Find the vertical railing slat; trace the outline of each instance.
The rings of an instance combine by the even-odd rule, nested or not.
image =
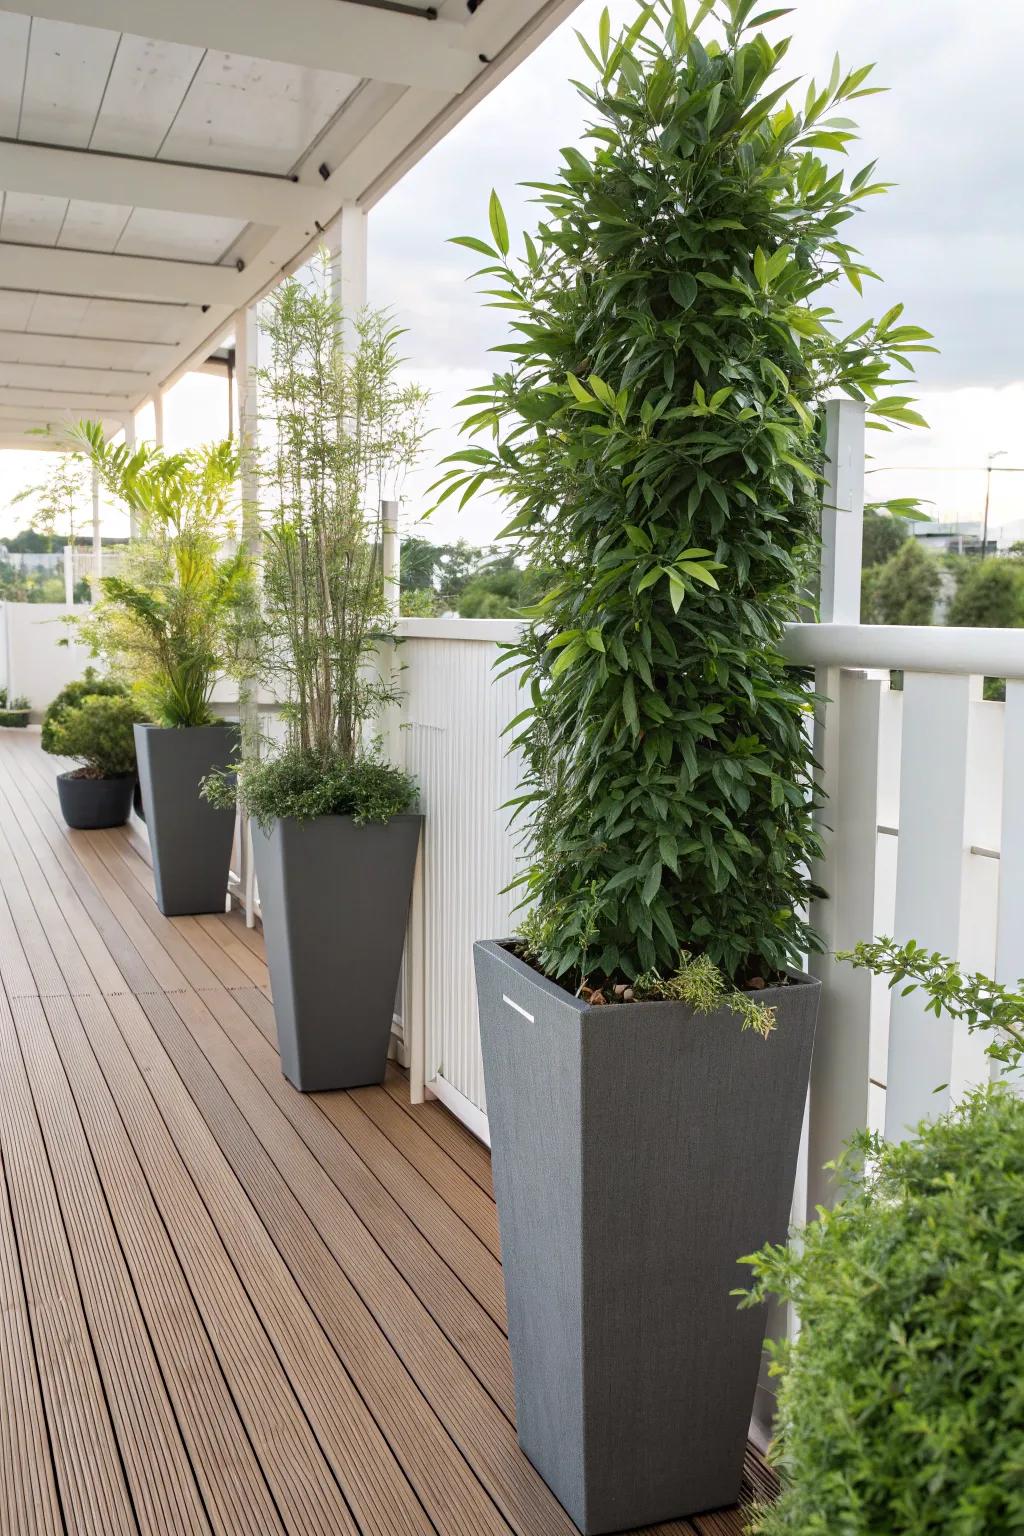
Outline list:
[[[956,958],[960,944],[965,845],[968,744],[972,698],[980,694],[980,678],[907,672],[904,685],[898,864],[896,885],[895,938],[901,942],[911,939]],[[941,1113],[948,1107],[954,1067],[955,1028],[946,1016],[938,1018],[926,1011],[924,994],[919,990],[904,996],[898,987],[893,996],[890,1023],[885,1132],[890,1139],[901,1140],[920,1119]]]
[[[816,921],[822,923],[829,952],[815,959],[814,967],[825,983],[812,1067],[809,1122],[808,1173],[808,1213],[834,1198],[834,1181],[824,1167],[854,1133],[867,1127],[870,1067],[871,980],[868,973],[834,961],[833,954],[873,935],[874,927],[881,694],[884,684],[854,672],[839,673],[838,711],[840,735],[829,754],[837,759],[833,767],[834,794],[825,814],[831,825],[830,850],[824,874],[830,899],[815,906]]]

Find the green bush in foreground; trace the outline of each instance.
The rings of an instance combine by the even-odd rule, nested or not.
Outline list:
[[[350,815],[357,824],[382,823],[412,808],[418,795],[415,781],[395,766],[368,755],[349,760],[332,753],[320,761],[309,750],[293,744],[268,760],[247,759],[237,787],[238,798],[246,812],[266,831],[275,819],[307,820],[326,815]],[[213,776],[204,781],[204,794],[215,806],[234,807],[237,789],[230,776]]]
[[[842,1203],[805,1229],[801,1248],[769,1247],[749,1260],[756,1280],[748,1305],[771,1295],[794,1304],[802,1322],[798,1338],[772,1344],[773,1372],[781,1376],[776,1458],[783,1484],[779,1503],[757,1510],[750,1529],[762,1536],[992,1536],[1024,1530],[1024,1102],[1003,1086],[974,1094],[957,1112],[919,1128],[919,1139],[892,1146],[864,1136],[853,1149],[874,1164],[866,1180],[850,1183]]]

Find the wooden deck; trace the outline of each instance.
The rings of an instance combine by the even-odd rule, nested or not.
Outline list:
[[[496,1220],[487,1151],[436,1103],[414,1109],[397,1070],[382,1088],[302,1097],[280,1076],[261,940],[235,915],[164,920],[155,905],[145,843],[133,831],[69,833],[57,809],[53,762],[40,753],[37,734],[0,729],[0,1389],[0,1530],[7,1536],[183,1536],[294,1533],[298,1536],[572,1536],[575,1528],[517,1447]],[[656,1528],[668,1536],[730,1536],[743,1530],[738,1509]],[[754,1452],[748,1458],[750,1487],[770,1487]]]

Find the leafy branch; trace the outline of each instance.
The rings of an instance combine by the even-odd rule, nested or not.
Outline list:
[[[997,1036],[986,1045],[986,1054],[1010,1071],[1024,1060],[1024,990],[1013,991],[981,973],[964,973],[956,962],[936,951],[930,952],[912,939],[900,946],[893,938],[884,936],[857,944],[853,950],[838,952],[836,958],[889,978],[889,990],[899,988],[901,997],[923,989],[929,1000],[925,1009],[938,1018],[944,1013],[967,1024],[969,1032],[992,1031]],[[1017,983],[1019,989],[1024,987],[1024,980]]]

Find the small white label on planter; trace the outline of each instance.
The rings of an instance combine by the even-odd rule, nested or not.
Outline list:
[[[534,1016],[506,995],[502,993],[502,998],[504,1002],[531,1023],[535,1022]]]

